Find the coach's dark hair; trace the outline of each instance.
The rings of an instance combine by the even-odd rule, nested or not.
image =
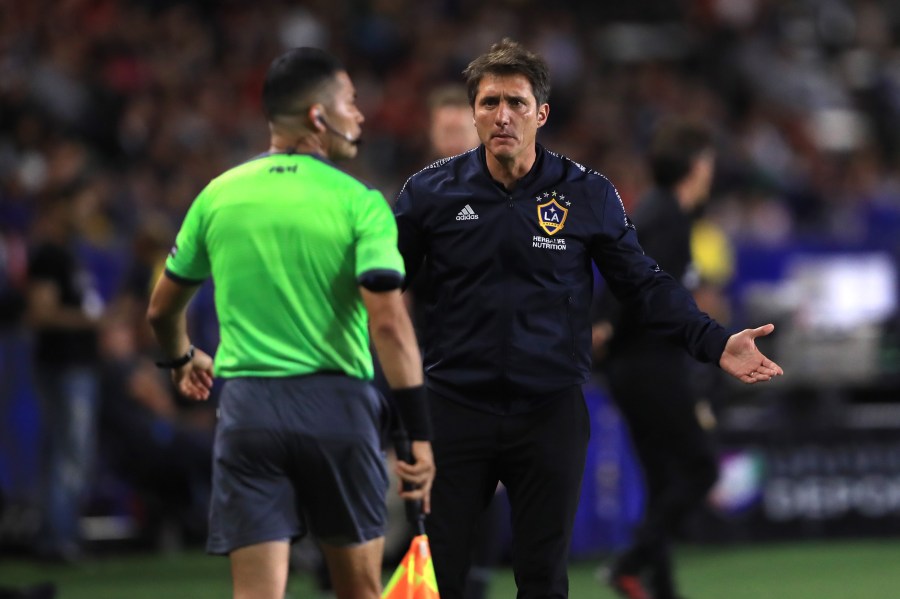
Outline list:
[[[494,44],[487,53],[481,55],[471,62],[463,72],[466,79],[466,84],[470,106],[474,106],[479,85],[483,77],[488,74],[499,75],[523,75],[530,82],[538,105],[547,103],[550,95],[550,77],[548,65],[541,56],[528,50],[518,43],[508,38],[504,38],[501,42]]]
[[[275,59],[269,67],[264,84],[262,96],[263,106],[267,118],[271,121],[280,116],[291,115],[318,101],[314,96],[324,84],[331,82],[337,74],[345,69],[339,60],[324,50],[310,47],[301,47],[287,51]]]
[[[649,156],[650,167],[656,185],[665,189],[670,189],[679,183],[688,174],[699,155],[714,148],[713,136],[709,128],[700,122],[680,118],[664,121],[657,127],[650,145]]]

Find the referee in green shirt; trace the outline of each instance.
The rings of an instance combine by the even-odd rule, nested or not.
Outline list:
[[[431,428],[422,386],[421,361],[413,330],[399,291],[404,272],[394,219],[383,195],[343,172],[330,161],[355,157],[363,118],[355,103],[356,91],[346,71],[336,59],[322,50],[303,48],[288,51],[271,63],[262,94],[271,134],[268,152],[217,177],[200,193],[189,210],[150,301],[148,317],[159,342],[169,359],[159,365],[170,369],[179,392],[195,400],[208,399],[214,373],[224,379],[216,434],[208,552],[230,555],[235,598],[282,598],[287,584],[289,543],[309,532],[320,541],[338,598],[373,598],[379,597],[386,509],[387,474],[380,443],[387,416],[384,401],[369,383],[373,373],[369,331],[411,442],[414,464],[398,463],[397,474],[414,489],[400,492],[405,499],[421,499],[427,513],[434,467],[430,442]],[[191,345],[186,328],[186,307],[201,282],[213,277],[221,340],[215,359]]]

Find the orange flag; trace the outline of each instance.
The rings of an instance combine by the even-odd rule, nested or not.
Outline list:
[[[391,578],[382,594],[380,599],[440,599],[432,560],[427,535],[421,534],[413,538],[410,548]]]

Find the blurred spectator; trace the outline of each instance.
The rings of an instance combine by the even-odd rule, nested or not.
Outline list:
[[[119,286],[114,308],[126,323],[122,323],[122,328],[129,324],[131,328],[129,332],[134,338],[135,348],[131,351],[138,353],[155,350],[155,345],[149,325],[146,321],[145,312],[153,285],[164,269],[165,258],[173,242],[175,230],[164,216],[158,213],[148,213],[138,226],[131,240],[130,249],[130,263],[126,269]]]
[[[78,559],[81,553],[79,519],[89,489],[95,461],[98,401],[98,378],[97,327],[105,306],[89,274],[81,264],[75,245],[77,238],[76,207],[82,187],[75,187],[47,200],[41,208],[36,225],[37,244],[30,255],[27,309],[28,321],[36,333],[34,367],[34,378],[41,401],[43,419],[41,507],[43,519],[36,549],[42,557],[72,561]]]
[[[118,236],[129,235],[145,213],[163,210],[174,223],[180,220],[190,200],[213,175],[249,157],[265,141],[256,127],[260,64],[297,41],[333,47],[358,75],[367,114],[374,115],[360,161],[349,168],[393,197],[406,173],[416,168],[427,145],[427,113],[418,91],[455,77],[472,56],[469,50],[501,35],[512,35],[544,51],[556,72],[553,124],[545,132],[546,142],[579,160],[596,163],[617,183],[627,207],[649,184],[635,157],[644,150],[654,122],[668,114],[700,115],[722,133],[723,197],[743,197],[748,186],[764,180],[802,231],[833,231],[829,212],[863,211],[870,198],[846,197],[821,174],[828,170],[841,179],[860,153],[877,157],[871,162],[876,182],[896,179],[900,140],[900,80],[891,32],[900,18],[886,1],[807,3],[796,0],[780,3],[749,2],[739,10],[730,2],[694,2],[668,5],[640,2],[629,9],[568,0],[548,9],[533,2],[362,2],[351,12],[317,0],[298,8],[281,0],[260,0],[252,9],[239,3],[132,3],[105,1],[6,5],[0,8],[0,32],[4,50],[0,64],[0,202],[22,214],[21,199],[44,189],[50,138],[61,131],[87,144],[106,166],[118,171],[114,227]],[[738,211],[754,212],[753,202],[739,202]]]
[[[24,311],[25,305],[26,255],[25,244],[21,236],[0,229],[0,331],[17,324],[19,319]]]
[[[27,250],[24,239],[20,235],[4,230],[0,226],[0,405],[11,398],[14,391],[17,376],[16,365],[20,360],[15,359],[21,348],[22,340],[18,331],[25,308],[27,261]]]
[[[432,153],[437,159],[453,156],[462,153],[479,145],[480,141],[475,129],[472,111],[465,88],[459,85],[447,85],[438,88],[431,92],[428,102],[430,115],[429,124],[429,137]]]
[[[101,439],[104,461],[121,479],[132,485],[144,501],[149,533],[158,537],[170,528],[160,524],[172,524],[177,540],[198,542],[205,539],[212,459],[212,443],[215,420],[213,407],[206,405],[182,405],[177,401],[166,373],[157,368],[151,359],[138,351],[136,326],[128,314],[109,317],[101,328],[102,377]]]

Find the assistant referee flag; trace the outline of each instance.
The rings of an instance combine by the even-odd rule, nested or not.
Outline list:
[[[437,584],[427,536],[422,534],[413,538],[410,548],[388,583],[382,595],[382,599],[439,599]]]

